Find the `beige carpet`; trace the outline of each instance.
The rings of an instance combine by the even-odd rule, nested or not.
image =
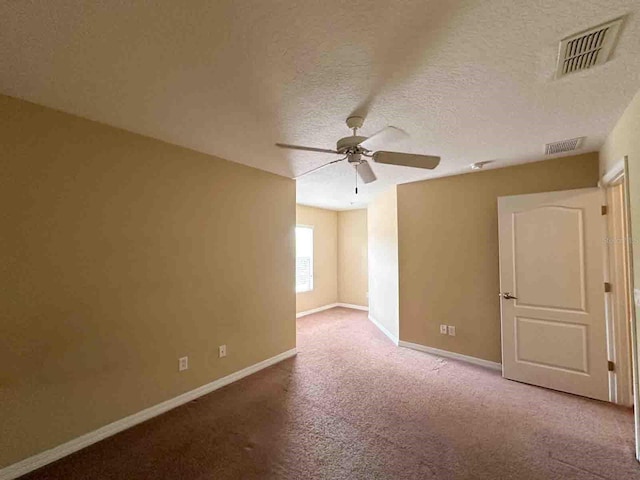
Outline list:
[[[640,465],[634,459],[632,411],[611,405],[505,380],[495,371],[396,347],[366,319],[366,313],[339,308],[298,319],[298,356],[215,392],[90,447],[25,477],[29,479],[346,479],[563,479],[640,479]]]

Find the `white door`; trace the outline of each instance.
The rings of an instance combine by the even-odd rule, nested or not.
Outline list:
[[[602,194],[597,188],[504,197],[498,198],[499,230],[503,377],[510,379],[602,400],[609,400],[604,296],[603,254],[605,246],[605,223],[601,214]]]

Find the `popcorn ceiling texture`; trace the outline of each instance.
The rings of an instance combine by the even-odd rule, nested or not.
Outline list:
[[[411,140],[389,147],[393,150],[442,155],[442,164],[434,172],[374,164],[379,181],[361,188],[358,197],[353,194],[354,171],[345,163],[329,167],[298,182],[298,203],[338,209],[358,207],[392,184],[458,173],[475,161],[496,160],[489,168],[540,159],[544,143],[585,135],[584,152],[597,150],[637,90],[640,73],[638,0],[546,0],[533,3],[526,0],[404,1],[327,0],[322,2],[243,0],[174,2],[167,0],[153,2],[60,0],[55,2],[0,2],[0,92],[289,177],[334,159],[323,154],[284,151],[272,146],[277,141],[332,148],[338,138],[350,134],[343,121],[352,113],[367,115],[362,134],[369,135],[390,123],[409,132]],[[605,65],[553,81],[558,42],[565,36],[628,13],[613,59]]]

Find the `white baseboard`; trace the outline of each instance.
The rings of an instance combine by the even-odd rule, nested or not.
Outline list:
[[[12,480],[97,442],[186,403],[250,375],[295,355],[297,352],[295,348],[275,356],[190,391],[121,419],[51,449],[35,455],[0,470],[0,480]]]
[[[316,313],[336,307],[340,304],[336,303],[331,303],[333,304],[329,304],[313,309],[297,313],[295,318],[300,318],[308,315]]]
[[[404,341],[399,341],[399,346],[416,350],[439,356],[467,362],[494,370],[502,371],[502,364],[478,358],[444,350]]]
[[[354,304],[342,303],[337,303],[336,306],[347,308],[364,311],[368,311],[369,310],[368,306],[363,306]]]
[[[368,307],[353,304],[341,303],[332,303],[317,308],[297,313],[295,318],[300,318],[312,314],[337,307],[341,307],[354,309],[359,310],[368,311]]]
[[[368,317],[370,321],[386,335],[394,344],[398,345],[399,341],[398,337],[395,336],[384,327],[380,322],[376,320],[373,316],[369,315]]]

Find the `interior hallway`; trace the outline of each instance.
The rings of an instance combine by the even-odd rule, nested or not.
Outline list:
[[[640,469],[634,458],[632,411],[612,405],[501,379],[498,372],[394,346],[367,318],[366,312],[337,308],[298,319],[298,352],[297,356],[110,438],[22,478],[33,479],[347,479],[611,479],[640,479]]]

